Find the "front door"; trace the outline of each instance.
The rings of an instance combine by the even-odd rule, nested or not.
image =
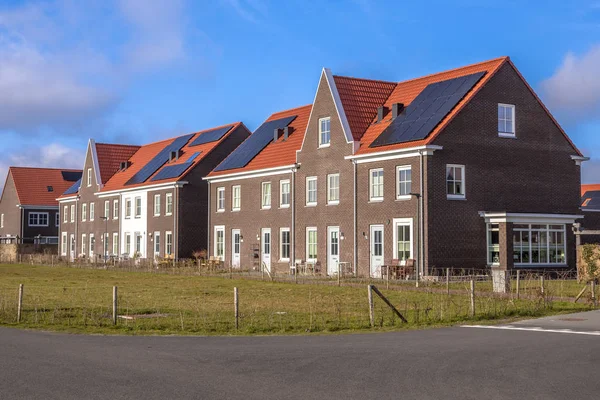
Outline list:
[[[71,234],[70,237],[70,257],[72,261],[75,259],[75,239],[74,234]]]
[[[232,232],[232,259],[231,263],[233,268],[239,268],[240,266],[240,247],[241,241],[240,236],[241,238],[240,230],[238,229],[233,229]]]
[[[339,253],[339,227],[328,227],[327,230],[328,234],[327,247],[328,248],[327,255],[327,272],[330,276],[338,273]]]
[[[262,263],[264,263],[266,269],[269,273],[271,270],[271,228],[263,228],[261,236],[262,236]]]
[[[384,229],[383,225],[371,225],[370,230],[370,265],[371,277],[381,277],[381,267],[384,263],[384,239],[383,232],[384,234]]]

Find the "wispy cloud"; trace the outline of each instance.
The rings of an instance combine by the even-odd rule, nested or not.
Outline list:
[[[232,9],[241,17],[253,23],[259,23],[260,19],[266,16],[268,8],[265,2],[260,0],[221,0],[224,4]]]
[[[600,115],[600,69],[600,44],[593,47],[585,53],[579,56],[570,52],[565,56],[561,65],[551,77],[541,83],[543,97],[550,107],[567,116],[578,117],[592,115],[596,116]]]

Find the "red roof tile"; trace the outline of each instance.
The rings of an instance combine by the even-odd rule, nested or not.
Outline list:
[[[334,76],[335,85],[336,85],[354,140],[360,140],[360,139],[377,114],[377,108],[382,105],[396,87],[397,83],[375,80],[371,80],[339,76]]]
[[[227,124],[219,127],[215,127],[195,133],[181,150],[181,154],[178,160],[170,162],[167,165],[176,165],[186,163],[191,155],[197,152],[202,152],[199,156],[195,158],[192,166],[186,170],[184,174],[178,177],[155,181],[150,180],[160,169],[151,176],[145,183],[126,185],[126,182],[138,172],[161,151],[167,146],[174,142],[175,138],[173,138],[141,146],[128,160],[131,164],[125,171],[117,171],[105,184],[101,192],[120,190],[172,182],[176,182],[182,179],[216,147],[238,128],[244,125],[240,122],[232,124]],[[211,131],[226,126],[233,126],[220,140],[206,143],[196,146],[190,146],[188,145],[205,132]]]
[[[130,159],[137,150],[139,150],[140,146],[115,144],[96,143],[96,150],[102,183],[105,183],[119,170],[121,162],[124,162]]]
[[[64,179],[62,172],[76,172],[81,174],[82,170],[40,168],[20,167],[9,167],[9,173],[13,179],[19,200],[21,205],[36,206],[58,206],[57,198],[75,183],[74,181],[68,181]],[[52,191],[47,190],[50,185],[52,187]]]
[[[279,112],[272,114],[265,122],[279,119],[295,115],[296,117],[289,125],[293,130],[285,142],[281,136],[277,142],[271,142],[256,156],[244,167],[221,171],[213,171],[207,176],[217,176],[263,169],[272,168],[295,164],[296,160],[296,151],[301,149],[312,106],[311,104]]]

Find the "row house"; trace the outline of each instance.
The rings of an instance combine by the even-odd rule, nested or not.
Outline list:
[[[20,167],[10,167],[7,176],[0,199],[0,243],[10,243],[15,242],[49,244],[58,244],[59,218],[59,205],[56,197],[65,191],[81,177],[81,171],[60,169]]]
[[[489,267],[499,280],[511,268],[566,267],[575,265],[574,237],[570,226],[579,218],[580,164],[587,159],[577,149],[507,56],[402,82],[390,82],[337,76],[323,69],[312,105],[273,115],[206,178],[210,183],[210,248],[214,255],[235,266],[247,267],[250,262],[284,270],[299,260],[317,263],[324,273],[335,274],[342,262],[359,275],[380,276],[383,263],[415,261],[419,275],[430,275],[434,269]],[[289,207],[282,207],[281,193],[290,193]]]
[[[82,178],[59,198],[62,214],[60,222],[60,254],[73,259],[81,257],[92,259],[104,257],[139,258],[144,259],[173,258],[191,258],[194,252],[204,249],[206,245],[206,210],[208,199],[207,185],[203,178],[250,134],[242,123],[234,123],[141,146],[96,143],[90,139],[87,150]]]

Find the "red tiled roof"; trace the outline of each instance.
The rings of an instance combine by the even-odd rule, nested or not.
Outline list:
[[[13,178],[20,204],[31,206],[58,206],[57,198],[75,183],[74,181],[65,181],[62,172],[77,172],[81,174],[82,170],[40,168],[22,167],[9,167],[9,173]],[[48,191],[48,186],[52,186],[52,191]]]
[[[131,145],[96,143],[96,151],[101,178],[102,183],[105,183],[119,170],[121,162],[124,162],[130,159],[137,150],[139,150],[140,146]]]
[[[210,177],[263,169],[279,167],[294,164],[296,161],[296,151],[302,147],[305,132],[312,107],[312,104],[303,106],[279,112],[272,114],[265,122],[279,119],[295,115],[296,117],[289,125],[293,130],[285,142],[281,136],[276,142],[271,142],[244,167],[221,171],[214,171],[209,174]]]
[[[186,170],[184,174],[176,178],[172,178],[155,181],[150,180],[160,169],[151,176],[146,182],[139,184],[126,185],[126,182],[138,172],[161,151],[167,146],[174,142],[175,138],[165,140],[142,146],[128,159],[130,165],[125,171],[117,171],[105,184],[101,192],[133,188],[165,183],[174,182],[182,179],[216,147],[238,128],[244,125],[240,122],[223,125],[194,133],[194,134],[182,149],[179,159],[168,163],[168,165],[176,165],[186,163],[191,155],[197,152],[202,152],[199,156],[195,158],[192,166]],[[224,127],[233,126],[220,140],[206,143],[196,146],[189,146],[193,141],[205,132]]]
[[[600,184],[582,184],[581,187],[581,196],[582,196],[588,191],[599,191],[600,189]]]
[[[360,140],[360,139],[377,114],[377,107],[381,106],[390,95],[396,86],[396,82],[390,82],[347,77],[341,76],[333,76],[336,85],[354,140]]]

